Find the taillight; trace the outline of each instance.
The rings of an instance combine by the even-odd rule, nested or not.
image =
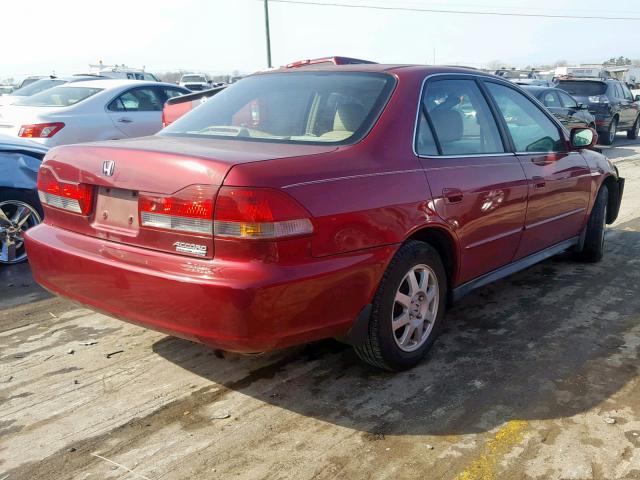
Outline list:
[[[18,137],[31,138],[48,138],[52,137],[63,128],[65,124],[61,122],[54,122],[48,123],[22,125],[18,133]]]
[[[39,171],[37,185],[39,198],[42,203],[49,206],[84,215],[88,215],[91,211],[92,204],[93,190],[91,186],[86,184],[62,182],[57,180],[49,169],[44,168]]]
[[[170,196],[164,196],[148,194],[140,194],[139,201],[140,225],[147,227],[211,235],[213,231],[212,221],[213,217],[213,199],[215,195],[215,188],[207,185],[192,185]]]
[[[306,210],[293,199],[281,191],[264,188],[221,187],[217,196],[214,215],[214,236],[219,237],[250,239],[275,239],[309,234],[313,232],[313,225]]]

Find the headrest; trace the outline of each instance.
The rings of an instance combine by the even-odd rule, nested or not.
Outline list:
[[[440,142],[450,142],[460,140],[463,134],[463,123],[462,114],[456,110],[452,110],[436,109],[429,113],[436,130],[437,135]]]
[[[352,103],[343,103],[338,105],[334,121],[333,130],[336,131],[345,131],[354,132],[361,126],[366,112],[360,104],[351,102]]]

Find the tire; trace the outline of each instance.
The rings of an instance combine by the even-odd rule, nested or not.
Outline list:
[[[627,131],[627,138],[633,140],[638,139],[639,134],[640,130],[640,114],[636,119],[633,125],[632,129]]]
[[[604,145],[612,145],[615,140],[615,136],[617,131],[618,121],[617,117],[614,117],[611,122],[608,129],[603,134],[601,137],[601,143]]]
[[[603,258],[604,252],[605,240],[606,222],[608,202],[608,188],[604,184],[599,191],[586,227],[584,244],[581,251],[577,253],[578,259],[587,262],[593,263],[598,262]]]
[[[0,210],[2,211],[0,215],[0,264],[13,264],[25,261],[27,257],[24,241],[24,232],[40,223],[42,218],[38,208],[39,204],[35,204],[16,192],[15,199],[0,200]]]
[[[412,240],[405,243],[397,252],[391,261],[381,281],[372,303],[372,312],[369,321],[367,337],[363,345],[355,347],[355,351],[362,360],[378,368],[394,371],[406,370],[413,367],[421,361],[433,344],[441,330],[446,307],[447,279],[442,261],[436,250],[427,243]],[[413,289],[409,283],[411,275],[415,281]],[[393,325],[394,317],[399,322],[394,331]]]

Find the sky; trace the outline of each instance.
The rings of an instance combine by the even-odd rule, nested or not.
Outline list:
[[[153,72],[181,70],[220,72],[250,72],[266,67],[264,8],[262,0],[30,0],[27,9],[22,1],[2,0],[0,15],[0,79],[10,77],[18,78],[31,74],[68,74],[86,72],[90,63],[123,64]],[[467,65],[479,67],[495,60],[519,67],[565,60],[575,63],[601,62],[613,56],[640,58],[640,21],[627,21],[487,16],[381,10],[281,3],[269,2],[273,65],[281,65],[300,59],[337,55],[357,57],[385,63],[434,63]],[[635,0],[607,2],[600,0],[444,0],[312,0],[321,3],[344,3],[376,6],[545,14],[640,17],[640,4]]]

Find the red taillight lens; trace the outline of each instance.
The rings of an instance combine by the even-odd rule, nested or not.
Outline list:
[[[52,137],[63,128],[65,124],[61,122],[55,122],[51,123],[34,124],[26,125],[22,125],[18,133],[18,137],[31,138],[48,138]]]
[[[215,195],[215,187],[204,185],[192,185],[170,196],[163,196],[148,194],[140,194],[139,201],[140,225],[148,227],[182,231],[203,234],[212,235],[213,231],[212,225],[213,213],[213,199]]]
[[[91,211],[93,195],[93,188],[89,185],[64,182],[58,181],[49,169],[44,168],[39,171],[37,185],[39,197],[41,202],[49,206],[84,215],[88,215]]]
[[[217,196],[214,215],[214,236],[250,239],[274,239],[309,234],[313,232],[313,226],[308,212],[293,199],[281,191],[263,188],[222,187]]]

